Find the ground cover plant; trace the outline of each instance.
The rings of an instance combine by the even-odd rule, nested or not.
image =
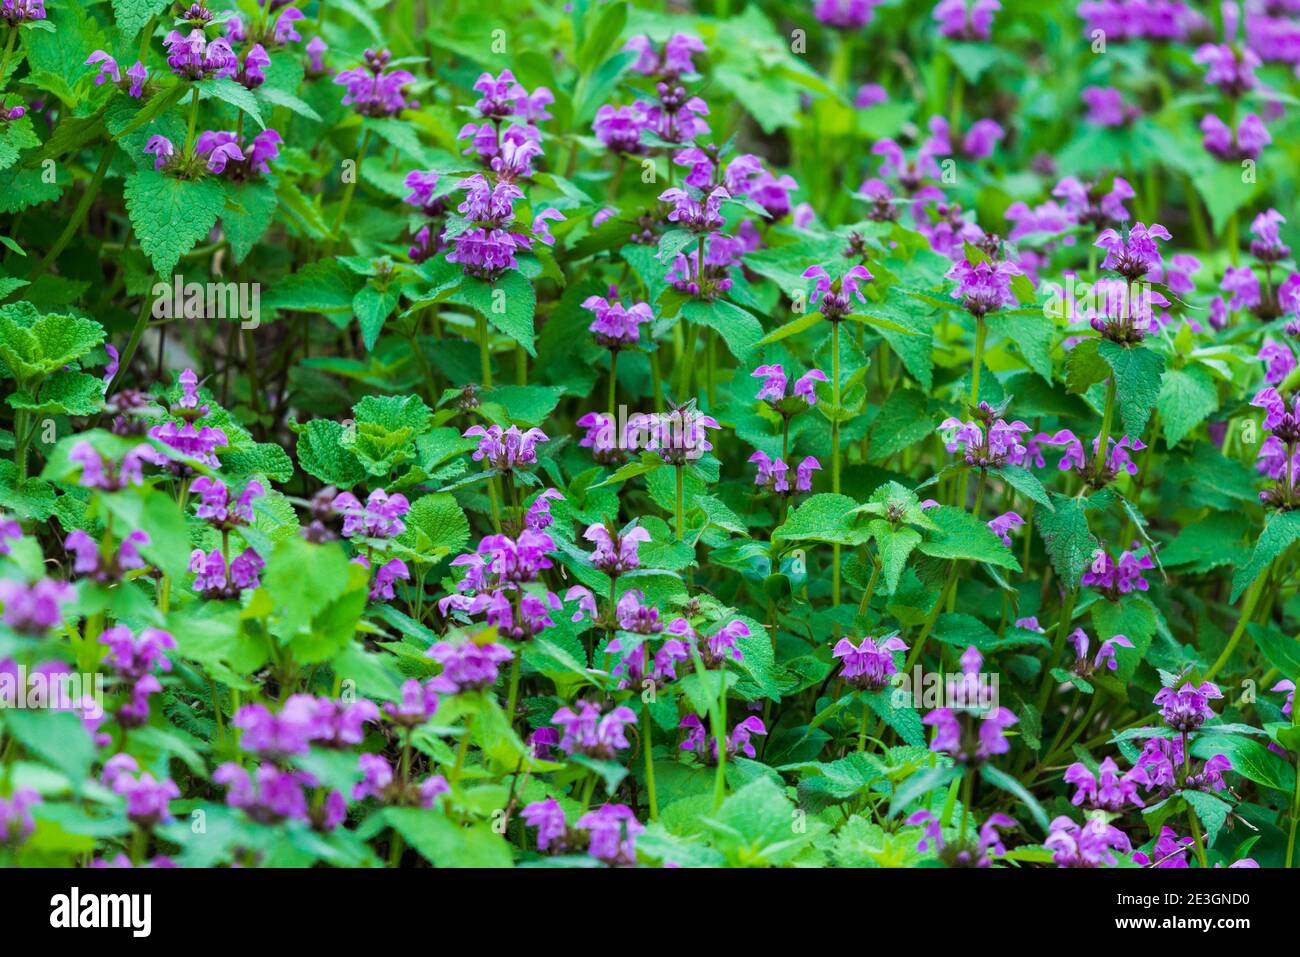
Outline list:
[[[674,3],[362,0],[0,0],[0,837],[5,866],[1293,867],[1298,861],[1300,450],[1300,275],[1294,263],[1300,2],[1278,0],[1202,5],[1164,0],[844,0]]]

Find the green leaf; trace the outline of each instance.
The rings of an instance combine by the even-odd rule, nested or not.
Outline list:
[[[406,530],[399,539],[400,543],[433,561],[462,549],[468,540],[470,533],[469,523],[463,510],[452,495],[445,493],[436,493],[414,500],[405,519]]]
[[[10,373],[24,386],[34,385],[35,381],[56,372],[84,357],[105,339],[105,329],[96,321],[78,316],[52,314],[43,316],[29,302],[19,302],[0,307],[0,356]]]
[[[865,543],[870,537],[870,532],[866,525],[858,523],[851,513],[858,504],[846,495],[831,493],[819,493],[809,497],[787,516],[787,520],[772,533],[773,540],[794,541],[817,541],[851,546]]]
[[[820,313],[815,312],[806,314],[781,326],[764,336],[756,345],[767,345],[779,341],[812,328],[822,321],[823,317]]]
[[[1068,352],[1066,359],[1066,379],[1068,391],[1082,395],[1094,384],[1105,381],[1111,374],[1110,367],[1100,355],[1100,340],[1093,338],[1086,338],[1075,344]]]
[[[251,91],[231,78],[218,77],[213,79],[199,82],[197,86],[200,91],[200,99],[215,98],[231,105],[250,116],[260,129],[266,129],[256,98]]]
[[[30,753],[42,759],[65,774],[75,789],[80,790],[95,757],[95,746],[78,715],[68,711],[58,711],[45,708],[6,708],[0,711],[0,726]]]
[[[762,327],[758,320],[747,311],[725,300],[716,300],[710,303],[693,300],[682,306],[681,315],[685,319],[718,332],[732,355],[741,362],[746,362],[757,347],[763,336]]]
[[[1077,498],[1061,496],[1052,492],[1051,497],[1055,507],[1054,511],[1035,514],[1035,523],[1057,575],[1067,587],[1077,587],[1099,544],[1095,536],[1089,531],[1084,504]]]
[[[376,342],[386,320],[397,305],[399,300],[398,292],[394,289],[381,290],[368,284],[357,293],[353,300],[352,307],[362,333],[363,343],[368,351],[373,350]]]
[[[1029,813],[1045,836],[1049,829],[1048,817],[1038,800],[1013,776],[991,764],[986,764],[981,767],[981,776],[985,782],[1014,796]]]
[[[148,168],[133,172],[127,179],[124,195],[130,221],[141,247],[161,277],[169,279],[181,257],[208,235],[225,205],[224,192],[218,181],[211,179],[179,180]]]
[[[299,464],[303,470],[328,485],[334,485],[342,489],[350,488],[361,481],[367,474],[354,455],[342,448],[341,442],[345,429],[341,423],[328,419],[313,419],[300,429],[296,448]]]
[[[883,582],[882,594],[888,595],[893,594],[897,587],[909,556],[922,539],[920,533],[907,526],[895,528],[885,519],[876,519],[869,523],[869,530],[876,543],[882,568]]]
[[[400,834],[408,845],[437,867],[448,868],[507,868],[512,866],[512,855],[508,843],[486,823],[480,822],[463,826],[450,820],[437,811],[418,808],[389,807],[383,811],[384,820]]]
[[[1218,393],[1210,374],[1202,365],[1190,365],[1181,369],[1170,369],[1165,374],[1157,402],[1157,408],[1161,417],[1166,444],[1171,447],[1178,443],[1219,407]]]
[[[1275,511],[1269,515],[1266,525],[1257,542],[1248,562],[1237,569],[1233,579],[1230,601],[1235,603],[1240,594],[1284,551],[1300,538],[1300,511]]]
[[[1010,550],[981,520],[963,510],[948,506],[929,509],[927,515],[939,529],[918,546],[921,552],[936,558],[961,559],[984,562],[1017,571],[1021,571],[1019,563]]]
[[[531,282],[517,271],[507,271],[491,284],[474,277],[465,276],[459,289],[452,299],[476,310],[501,332],[522,345],[530,355],[536,356],[534,341],[534,318],[536,299]]]
[[[1300,677],[1300,641],[1267,627],[1253,623],[1248,626],[1248,631],[1257,646],[1272,666],[1278,669],[1284,677],[1294,680]]]
[[[151,18],[161,12],[168,4],[168,0],[112,0],[114,15],[118,28],[124,39],[133,40]]]
[[[45,379],[39,389],[38,398],[33,398],[23,391],[17,392],[9,397],[9,404],[16,409],[22,409],[36,415],[59,414],[86,416],[99,412],[103,404],[105,382],[100,377],[78,372],[59,372]]]
[[[277,196],[272,186],[264,180],[251,180],[247,182],[226,184],[228,198],[239,207],[235,211],[229,201],[221,216],[223,232],[230,245],[234,260],[237,264],[242,262],[269,227],[279,208]]]
[[[1099,346],[1099,355],[1112,369],[1115,380],[1117,400],[1125,433],[1132,438],[1141,438],[1146,422],[1161,393],[1161,379],[1165,366],[1164,358],[1160,354],[1140,346],[1126,347],[1104,340]]]
[[[989,469],[990,474],[1000,477],[1020,493],[1034,502],[1053,510],[1054,506],[1041,482],[1027,469],[1021,466],[1007,464],[1000,467]]]
[[[1215,795],[1196,790],[1184,790],[1178,793],[1193,809],[1204,827],[1205,832],[1204,837],[1206,847],[1212,847],[1224,824],[1231,810],[1231,805]]]
[[[896,453],[933,435],[936,422],[928,397],[917,389],[899,388],[890,392],[871,425],[870,444],[869,449],[872,462],[883,462]]]
[[[989,331],[1006,342],[1014,345],[1016,349],[1024,358],[1029,367],[1045,381],[1051,383],[1052,373],[1051,351],[1054,343],[1056,326],[1053,320],[1039,311],[1010,310],[994,313],[987,318]]]
[[[1217,754],[1224,754],[1232,762],[1232,771],[1258,784],[1291,795],[1295,786],[1295,770],[1290,764],[1255,740],[1244,736],[1228,734],[1200,734],[1191,745],[1191,752],[1194,757],[1207,759]]]

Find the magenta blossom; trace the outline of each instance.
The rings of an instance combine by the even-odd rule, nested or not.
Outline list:
[[[881,690],[889,684],[891,676],[897,673],[894,657],[894,653],[908,650],[908,646],[896,634],[877,640],[867,636],[856,647],[849,638],[841,638],[834,648],[833,657],[842,659],[842,667],[839,676],[853,687],[872,692]]]

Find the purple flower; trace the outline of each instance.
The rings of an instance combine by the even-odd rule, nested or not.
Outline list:
[[[20,634],[31,636],[41,636],[49,629],[63,623],[62,607],[75,599],[77,591],[67,582],[43,577],[30,585],[11,579],[0,579],[0,605],[4,606],[3,623]]]
[[[314,77],[324,75],[327,71],[323,61],[323,55],[328,51],[329,47],[321,37],[315,35],[306,45],[304,49],[308,56],[309,60],[307,73]]]
[[[1011,541],[1009,534],[1011,530],[1024,524],[1024,520],[1015,511],[1010,511],[999,516],[987,523],[988,527],[1002,540],[1003,544],[1010,547]]]
[[[968,6],[968,0],[940,0],[933,12],[933,19],[939,23],[940,34],[951,39],[966,41],[987,41],[990,37],[993,15],[1002,8],[999,0],[976,0]]]
[[[1207,68],[1205,79],[1205,84],[1216,86],[1227,96],[1237,98],[1256,86],[1254,71],[1262,63],[1258,57],[1248,46],[1238,49],[1226,44],[1205,44],[1199,48],[1193,58],[1194,62]]]
[[[707,48],[698,37],[690,34],[676,33],[663,44],[662,57],[651,38],[645,35],[638,35],[628,40],[623,49],[637,52],[638,58],[631,67],[633,71],[646,76],[660,76],[666,78],[675,78],[684,74],[692,74],[696,72],[692,57],[693,53],[703,53]]]
[[[1074,177],[1063,178],[1053,189],[1052,196],[1062,200],[1065,211],[1079,224],[1098,226],[1126,222],[1130,217],[1123,204],[1136,196],[1130,184],[1121,177],[1115,176],[1110,181],[1111,185],[1109,191],[1102,193],[1100,183],[1084,182]]]
[[[529,507],[525,515],[525,528],[534,531],[541,531],[550,526],[553,520],[550,510],[550,503],[554,500],[563,500],[564,496],[557,489],[549,488],[539,494]]]
[[[1266,382],[1275,385],[1280,384],[1296,368],[1297,362],[1294,352],[1288,345],[1274,341],[1268,341],[1258,351],[1258,358],[1266,364]]]
[[[820,22],[843,30],[858,29],[868,24],[873,18],[874,8],[884,0],[814,0],[814,14]]]
[[[179,455],[193,459],[210,468],[220,468],[220,462],[216,455],[216,450],[228,448],[230,443],[223,429],[205,426],[200,427],[188,422],[178,426],[172,421],[149,429],[149,435],[168,446]]]
[[[824,317],[833,322],[841,320],[853,311],[851,299],[855,298],[860,302],[865,303],[866,299],[861,290],[861,284],[872,281],[874,277],[864,266],[858,265],[852,268],[839,280],[832,280],[826,270],[819,266],[811,266],[802,274],[804,278],[815,278],[814,292],[809,296],[809,305],[817,305],[820,299],[820,311]]]
[[[1281,241],[1279,231],[1281,224],[1287,221],[1276,209],[1270,209],[1257,215],[1251,224],[1250,232],[1254,238],[1250,247],[1252,255],[1262,262],[1271,263],[1287,258],[1290,254],[1290,248]]]
[[[996,755],[1008,753],[1010,746],[1003,732],[1020,720],[1006,708],[981,707],[974,701],[978,697],[979,671],[983,661],[982,655],[972,645],[961,657],[962,674],[960,678],[950,678],[947,690],[949,700],[964,702],[965,706],[958,708],[941,708],[931,711],[921,721],[936,728],[930,747],[933,751],[946,753],[961,764],[981,764]]]
[[[1020,465],[1025,463],[1030,451],[1023,442],[1023,436],[1030,431],[1030,426],[1018,420],[1009,422],[1000,417],[1000,410],[981,402],[977,411],[978,420],[962,421],[952,416],[941,422],[937,430],[944,438],[946,450],[953,454],[960,450],[967,465],[983,468],[996,468],[1008,463]]]
[[[636,818],[632,810],[628,806],[606,804],[582,816],[576,823],[576,829],[587,831],[589,838],[588,855],[612,866],[633,866],[636,861],[635,842],[637,837],[645,828]]]
[[[1123,551],[1117,563],[1107,551],[1098,549],[1093,561],[1082,576],[1081,585],[1098,588],[1113,600],[1132,591],[1147,591],[1150,587],[1142,572],[1155,567],[1150,555]]]
[[[1085,121],[1094,125],[1105,127],[1117,127],[1126,125],[1142,113],[1140,109],[1124,102],[1121,91],[1111,87],[1088,86],[1083,89],[1081,96],[1088,109]]]
[[[121,83],[121,76],[117,62],[110,54],[103,50],[95,50],[83,65],[98,65],[98,72],[93,83],[98,86],[110,81],[115,84]]]
[[[958,280],[958,287],[949,294],[952,298],[961,300],[967,311],[976,316],[981,317],[1000,308],[1014,306],[1018,301],[1011,287],[1012,277],[1024,274],[1020,267],[1008,261],[992,262],[984,259],[973,265],[964,258],[954,264],[946,274],[946,278]]]
[[[379,117],[395,116],[408,107],[414,108],[417,104],[406,99],[405,89],[417,80],[413,73],[402,69],[385,71],[392,54],[387,50],[377,51],[368,48],[364,54],[365,65],[339,72],[333,81],[348,88],[341,104],[352,106],[356,112],[366,116]]]
[[[1161,717],[1169,727],[1184,733],[1197,730],[1207,720],[1215,716],[1209,705],[1210,700],[1223,698],[1222,692],[1213,682],[1205,681],[1198,687],[1186,682],[1176,690],[1172,687],[1162,688],[1153,699],[1154,703],[1161,706]]]
[[[552,798],[527,804],[521,811],[521,816],[526,825],[537,830],[537,848],[539,852],[561,853],[568,848],[568,828],[564,812],[559,803]]]
[[[166,137],[159,135],[154,135],[148,141],[144,149],[144,153],[152,153],[155,157],[154,166],[155,172],[167,166],[176,153],[174,146]]]
[[[370,492],[364,505],[351,493],[341,493],[333,499],[332,508],[345,516],[342,531],[343,537],[394,538],[401,535],[406,527],[402,519],[411,507],[405,496],[400,493],[387,494],[383,489],[376,489]]]
[[[476,461],[484,461],[492,467],[505,472],[511,471],[523,466],[531,466],[537,464],[536,445],[550,440],[540,428],[531,428],[523,432],[513,425],[504,432],[499,425],[491,425],[486,428],[482,426],[472,426],[463,433],[464,437],[477,437],[481,441],[471,457]]]
[[[833,657],[842,659],[842,666],[839,676],[852,686],[859,689],[873,692],[881,690],[889,684],[891,676],[897,673],[893,652],[906,651],[908,647],[897,634],[877,640],[870,637],[863,637],[856,647],[849,638],[841,638],[834,648]]]
[[[274,23],[273,34],[273,42],[277,45],[284,45],[292,41],[301,41],[301,37],[292,25],[297,21],[304,19],[305,15],[301,10],[294,7],[286,7]]]
[[[1272,142],[1271,134],[1259,116],[1253,113],[1246,113],[1241,119],[1235,132],[1217,116],[1209,114],[1202,118],[1200,125],[1203,148],[1218,159],[1231,162],[1258,158],[1264,147]]]
[[[1051,445],[1064,447],[1065,452],[1057,466],[1062,471],[1075,470],[1082,476],[1101,485],[1107,484],[1122,472],[1131,476],[1136,475],[1138,470],[1129,453],[1146,449],[1145,442],[1124,435],[1118,440],[1108,436],[1108,453],[1104,465],[1099,467],[1097,460],[1099,451],[1100,436],[1094,437],[1092,444],[1092,463],[1085,461],[1082,441],[1070,430],[1062,429],[1052,434],[1040,433],[1034,437],[1033,442],[1039,445]]]
[[[32,788],[17,788],[9,798],[0,797],[0,847],[5,846],[13,847],[22,843],[35,831],[35,821],[30,809],[42,802],[40,795]]]
[[[752,377],[765,379],[755,398],[767,403],[776,410],[789,412],[800,407],[786,402],[788,380],[781,364],[771,364],[758,366],[751,374]],[[828,382],[826,374],[815,367],[795,381],[792,396],[803,400],[808,407],[814,406],[816,402],[814,382]]]
[[[1131,844],[1127,836],[1117,828],[1098,818],[1089,818],[1081,827],[1067,816],[1059,816],[1051,822],[1049,834],[1043,845],[1053,851],[1053,862],[1059,867],[1072,867],[1092,868],[1104,866],[1113,866],[1119,862],[1114,853],[1127,854],[1131,851]]]
[[[121,580],[125,573],[145,567],[146,563],[140,553],[138,548],[150,545],[150,536],[141,529],[136,529],[123,538],[115,554],[105,559],[101,545],[80,529],[70,532],[63,545],[74,554],[74,574],[101,582]]]
[[[695,232],[713,232],[718,230],[725,224],[720,209],[722,202],[730,198],[730,194],[725,188],[718,186],[707,192],[702,199],[697,198],[685,189],[673,187],[660,194],[659,199],[673,205],[667,216],[668,221]]]
[[[394,557],[380,566],[372,579],[368,595],[369,599],[373,601],[392,600],[395,596],[395,582],[400,581],[410,581],[410,575],[409,568],[403,560]],[[370,567],[364,556],[358,556],[354,560]]]
[[[1173,829],[1167,826],[1162,826],[1160,834],[1149,855],[1139,850],[1132,854],[1132,861],[1144,867],[1169,868],[1188,868],[1187,851],[1194,842],[1191,837],[1180,838]]]
[[[232,560],[227,568],[225,557],[219,548],[215,548],[205,554],[202,549],[193,549],[189,569],[196,576],[193,585],[195,591],[210,599],[237,599],[245,589],[256,589],[260,584],[260,572],[266,563],[252,548],[247,548]]]
[[[238,61],[228,41],[223,38],[207,39],[202,29],[194,29],[186,36],[173,29],[163,41],[168,51],[167,62],[174,73],[183,78],[196,81],[214,77],[234,77],[238,70]]]
[[[261,823],[276,823],[289,819],[306,821],[309,816],[309,805],[304,786],[315,786],[315,779],[304,772],[283,770],[270,763],[263,763],[256,768],[255,777],[250,777],[249,772],[236,763],[229,762],[219,766],[212,774],[213,783],[227,788],[226,805],[243,810],[250,818]]]
[[[113,772],[110,785],[113,792],[126,799],[126,814],[130,820],[145,829],[173,819],[168,805],[171,799],[180,797],[180,790],[169,777],[158,782],[148,771],[133,777],[132,772],[136,770],[135,761],[125,754],[119,754],[115,758],[127,758],[130,763],[129,771],[124,763]]]
[[[726,659],[730,658],[736,661],[744,661],[744,655],[738,645],[739,639],[749,637],[751,633],[748,627],[740,620],[734,619],[719,628],[701,643],[700,637],[685,618],[678,618],[670,622],[667,628],[668,633],[685,639],[689,644],[698,647],[702,663],[709,669],[719,668],[725,664]]]
[[[421,684],[415,677],[405,680],[401,688],[401,699],[398,703],[386,702],[383,706],[384,715],[395,724],[407,728],[415,728],[427,722],[437,710],[439,701],[437,693],[431,682]]]
[[[872,83],[860,86],[854,97],[854,107],[858,109],[865,109],[888,102],[888,95],[883,86],[879,84]]]
[[[196,516],[205,520],[216,529],[227,529],[248,525],[254,521],[252,501],[265,495],[265,488],[258,480],[250,480],[238,498],[232,503],[229,488],[223,481],[207,476],[199,476],[190,484],[190,492],[198,496],[195,509]]]
[[[595,549],[590,557],[592,565],[613,577],[639,567],[638,544],[651,541],[650,533],[643,527],[635,526],[621,534],[615,530],[598,523],[588,525],[583,535],[583,539],[595,543]]]
[[[490,642],[482,645],[473,640],[456,643],[445,641],[434,644],[426,654],[441,663],[443,669],[440,675],[431,680],[430,685],[440,693],[455,694],[468,690],[477,690],[491,687],[497,681],[499,665],[514,658],[513,652],[503,645]]]
[[[20,24],[36,20],[42,20],[46,18],[46,12],[44,6],[45,0],[4,0],[0,5],[0,21],[4,22],[13,28]]]
[[[926,852],[932,848],[941,861],[950,867],[964,867],[987,868],[992,866],[991,854],[1000,855],[1007,853],[998,830],[1018,827],[1017,822],[1006,814],[998,813],[991,814],[980,828],[974,842],[962,834],[952,845],[945,842],[940,821],[932,812],[923,810],[915,812],[906,819],[908,825],[925,825],[924,836],[917,846],[918,851]]]
[[[593,124],[593,129],[598,139],[611,151],[616,153],[635,154],[644,153],[647,148],[640,143],[642,130],[647,128],[648,120],[645,111],[638,105],[615,107],[606,103],[598,109]]]
[[[154,628],[144,628],[137,637],[126,625],[117,625],[100,634],[99,643],[109,646],[103,662],[123,677],[138,679],[155,671],[170,672],[172,665],[165,652],[176,649],[176,641],[170,633]]]
[[[706,734],[703,723],[697,715],[689,714],[682,718],[678,728],[688,730],[679,750],[693,752],[707,765],[716,766],[718,759],[718,743],[714,737]],[[752,743],[752,736],[765,736],[767,732],[764,723],[757,716],[750,716],[736,724],[726,739],[726,748],[728,759],[740,753],[752,759],[757,757],[757,752]]]
[[[624,706],[615,707],[609,713],[602,715],[597,707],[589,701],[579,701],[576,711],[566,706],[559,709],[552,715],[551,722],[562,729],[563,734],[558,747],[567,754],[579,753],[596,759],[607,760],[615,758],[618,751],[630,747],[625,732],[626,726],[635,724],[637,718],[632,710]]]
[[[1157,240],[1170,240],[1171,236],[1167,229],[1157,223],[1148,227],[1139,221],[1128,232],[1127,236],[1122,236],[1114,229],[1105,229],[1098,237],[1095,245],[1106,251],[1106,256],[1101,265],[1105,269],[1113,269],[1131,282],[1145,278],[1157,279],[1162,262]]]
[[[593,334],[598,345],[615,351],[635,346],[639,340],[641,324],[653,321],[654,315],[650,305],[639,301],[626,309],[617,299],[611,300],[596,296],[591,296],[582,302],[582,308],[592,312],[595,318],[588,328]]]
[[[1076,661],[1074,667],[1075,673],[1085,676],[1104,669],[1117,670],[1116,647],[1133,648],[1133,643],[1125,635],[1117,634],[1103,641],[1099,647],[1096,655],[1090,663],[1088,657],[1090,640],[1087,634],[1081,629],[1076,629],[1067,639],[1076,650]]]
[[[1130,807],[1142,808],[1144,804],[1137,792],[1137,784],[1148,783],[1145,773],[1139,768],[1135,768],[1121,776],[1113,759],[1107,757],[1101,762],[1096,775],[1081,762],[1076,762],[1067,769],[1063,777],[1064,783],[1074,785],[1076,790],[1071,802],[1076,806],[1107,811],[1117,815]]]

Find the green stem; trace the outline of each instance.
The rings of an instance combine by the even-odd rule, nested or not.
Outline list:
[[[353,171],[353,178],[346,184],[343,197],[332,230],[332,236],[324,251],[327,259],[332,255],[358,183],[360,181],[362,164],[369,145],[371,134],[370,130],[366,128],[357,151],[356,165]]]
[[[480,314],[476,318],[476,330],[479,346],[482,385],[486,389],[492,388],[492,380],[491,363],[489,347],[489,331],[486,317]]]
[[[645,752],[645,771],[648,796],[649,817],[651,821],[656,821],[658,817],[658,809],[652,743],[652,729],[648,709],[643,707],[641,717],[641,724],[642,746]]]
[[[27,277],[28,283],[33,283],[44,274],[84,223],[92,203],[99,191],[116,149],[116,144],[111,142],[105,148],[99,164],[66,226],[46,255]]]
[[[841,486],[840,437],[839,415],[841,402],[840,385],[840,322],[835,320],[832,324],[832,413],[833,417],[831,425],[832,445],[832,491],[839,495]],[[833,544],[832,594],[833,608],[840,605],[841,590],[840,567],[841,545],[837,542]]]
[[[619,351],[614,349],[611,353],[610,370],[608,388],[608,407],[610,414],[617,418],[615,413],[616,409],[616,386]]]
[[[1057,630],[1050,657],[1044,664],[1044,672],[1037,702],[1037,710],[1041,716],[1048,703],[1054,686],[1050,672],[1059,658],[1064,647],[1073,615],[1074,607],[1077,600],[1077,589],[1072,588],[1068,591],[1061,610]]]
[[[147,295],[143,297],[138,315],[127,344],[119,357],[117,370],[107,388],[105,394],[111,396],[125,374],[138,348],[144,331],[147,325],[151,309],[151,298]]]
[[[1232,634],[1220,655],[1204,675],[1202,681],[1210,681],[1227,662],[1239,643],[1253,615],[1256,606],[1262,594],[1264,585],[1272,563],[1265,568],[1248,589],[1240,616]]]
[[[2,59],[0,59],[0,89],[7,87],[7,81],[6,77],[11,56],[17,38],[18,30],[15,26],[8,29],[8,35]]]
[[[1108,456],[1108,444],[1112,428],[1117,389],[1115,377],[1111,376],[1107,381],[1106,394],[1101,429],[1093,459],[1092,468],[1093,474],[1099,482],[1106,468]]]
[[[509,681],[509,685],[507,709],[507,717],[512,727],[515,719],[520,681],[520,664],[521,654],[517,652],[512,660]]]
[[[684,536],[684,465],[675,465],[675,511],[676,537],[678,541],[682,541]]]
[[[191,158],[196,136],[199,98],[200,94],[199,88],[196,83],[192,88],[188,120],[186,144],[184,154],[187,160]]]

